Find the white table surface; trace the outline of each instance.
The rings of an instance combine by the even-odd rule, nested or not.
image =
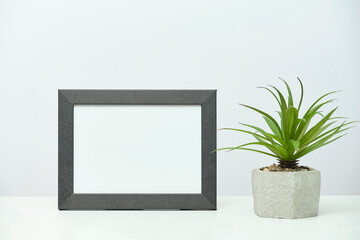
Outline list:
[[[204,239],[208,240],[215,239],[227,240],[244,239],[297,239],[306,240],[313,239],[360,240],[360,196],[322,196],[320,202],[320,209],[318,217],[299,219],[293,220],[260,218],[254,214],[253,209],[252,197],[218,197],[218,211],[57,211],[57,197],[0,197],[0,240],[25,239],[45,239],[49,240],[62,239],[70,240],[75,239],[87,240],[92,239],[100,240],[107,239],[144,239],[166,239],[170,240],[177,239]]]

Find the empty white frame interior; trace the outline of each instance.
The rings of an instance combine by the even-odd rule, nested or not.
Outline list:
[[[201,105],[74,105],[74,193],[163,193],[201,193]]]

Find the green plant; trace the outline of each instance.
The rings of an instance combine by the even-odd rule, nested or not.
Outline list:
[[[324,94],[314,102],[300,119],[299,112],[302,104],[303,96],[303,85],[300,79],[298,78],[301,88],[301,97],[298,105],[294,107],[294,102],[291,90],[286,81],[280,78],[286,86],[288,94],[287,103],[283,94],[275,87],[271,85],[268,87],[260,87],[271,93],[279,104],[280,111],[277,111],[281,121],[278,122],[270,115],[256,108],[247,105],[241,104],[240,105],[255,111],[263,116],[271,132],[267,132],[259,127],[241,123],[240,124],[255,131],[255,132],[247,130],[232,128],[223,128],[219,130],[231,130],[238,131],[252,135],[257,141],[248,143],[235,147],[220,148],[214,151],[223,150],[246,150],[253,151],[271,156],[277,158],[280,167],[285,168],[296,168],[298,165],[298,160],[305,155],[338,139],[347,134],[340,134],[352,127],[348,125],[357,121],[347,122],[345,121],[338,125],[336,120],[344,117],[332,117],[337,108],[332,109],[329,113],[323,115],[320,109],[325,105],[334,101],[335,99],[320,102],[323,98],[340,91],[335,91]],[[261,151],[256,149],[245,147],[251,145],[258,145],[262,147],[266,147],[272,153]],[[316,115],[320,115],[322,118],[311,127],[309,125]]]

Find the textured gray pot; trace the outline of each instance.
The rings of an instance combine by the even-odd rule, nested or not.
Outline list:
[[[320,172],[314,169],[309,171],[289,172],[265,172],[259,169],[254,169],[252,175],[252,184],[254,204],[254,209],[256,214],[261,217],[278,218],[300,218],[317,216],[318,214],[319,199],[320,195]]]

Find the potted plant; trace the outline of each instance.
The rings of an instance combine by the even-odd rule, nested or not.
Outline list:
[[[317,216],[319,203],[320,191],[320,172],[315,169],[299,165],[298,162],[301,157],[340,138],[345,135],[344,131],[348,130],[354,122],[349,122],[343,121],[340,125],[337,121],[343,117],[333,117],[337,107],[326,114],[322,114],[322,107],[334,101],[336,99],[324,100],[326,97],[337,92],[335,91],[327,93],[318,98],[305,112],[301,118],[299,113],[302,105],[303,95],[303,84],[298,77],[301,89],[301,96],[298,104],[295,104],[293,98],[291,90],[287,82],[280,78],[284,83],[287,89],[288,95],[287,102],[281,91],[279,91],[275,86],[261,87],[271,93],[279,105],[280,111],[277,111],[280,120],[276,121],[271,115],[251,106],[240,104],[245,107],[255,111],[261,115],[267,124],[270,131],[266,131],[259,127],[247,124],[239,123],[251,130],[247,130],[234,128],[224,128],[221,130],[232,130],[252,135],[256,141],[243,144],[239,146],[222,148],[215,150],[246,150],[260,153],[271,156],[277,159],[278,163],[267,167],[263,167],[259,169],[254,169],[252,175],[252,186],[254,202],[254,209],[256,214],[261,217],[284,218],[299,218]],[[271,152],[255,149],[248,146],[256,146],[263,147]],[[315,121],[316,116],[320,116],[320,120]]]

